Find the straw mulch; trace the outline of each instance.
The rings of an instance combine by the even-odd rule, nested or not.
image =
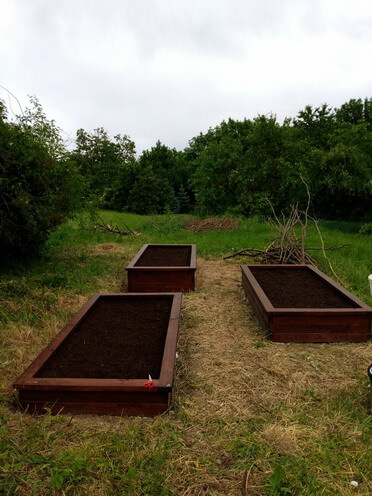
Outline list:
[[[303,405],[313,400],[305,393],[311,390],[313,395],[333,397],[343,390],[352,390],[367,367],[371,356],[371,344],[282,344],[268,341],[263,330],[259,326],[241,290],[239,265],[232,263],[198,260],[197,292],[183,295],[183,314],[180,332],[175,396],[176,414],[182,412],[187,416],[190,426],[182,435],[183,449],[175,463],[180,466],[174,483],[180,494],[189,495],[220,494],[262,494],[259,489],[251,493],[242,492],[242,484],[259,484],[268,476],[264,472],[264,465],[248,474],[232,468],[233,462],[228,456],[229,438],[240,435],[238,424],[249,418],[260,417],[267,419],[265,428],[253,437],[260,442],[267,444],[275,453],[292,455],[304,451],[307,440],[324,435],[321,421],[316,432],[290,420],[286,412],[301,412]],[[217,476],[201,469],[193,472],[190,468],[198,458],[204,456],[214,458],[220,470]],[[284,404],[283,413],[277,412]]]
[[[185,228],[189,231],[194,232],[216,230],[234,230],[238,228],[239,224],[237,220],[232,218],[209,218],[200,220],[192,219],[185,221]]]

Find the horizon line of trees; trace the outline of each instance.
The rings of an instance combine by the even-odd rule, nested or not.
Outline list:
[[[100,207],[143,214],[172,212],[177,213],[195,212],[203,215],[231,213],[247,216],[269,214],[272,206],[278,211],[288,211],[291,204],[307,205],[307,194],[303,179],[309,185],[312,198],[311,212],[319,218],[363,220],[371,216],[372,173],[372,99],[353,99],[334,110],[326,104],[319,107],[306,106],[295,118],[287,118],[281,125],[274,115],[260,115],[252,120],[246,119],[241,121],[230,119],[191,139],[184,150],[178,151],[163,144],[159,141],[149,150],[144,150],[137,159],[135,152],[135,143],[127,136],[115,136],[112,141],[101,127],[89,133],[81,129],[77,133],[76,147],[69,155],[98,198]]]
[[[308,200],[304,180],[311,191],[311,213],[321,219],[370,220],[372,203],[372,98],[352,99],[336,109],[325,104],[318,107],[307,106],[294,118],[287,118],[280,124],[274,115],[260,115],[253,119],[236,120],[230,119],[191,139],[184,150],[179,151],[158,141],[150,150],[144,150],[137,158],[135,143],[126,134],[110,137],[105,129],[97,128],[92,133],[79,128],[76,134],[75,146],[71,151],[66,148],[56,123],[47,119],[36,97],[31,97],[31,106],[15,122],[8,119],[5,103],[0,100],[0,242],[6,253],[22,254],[39,248],[50,231],[76,211],[89,205],[142,214],[185,213],[192,212],[204,215],[238,214],[246,216],[270,214],[271,206],[278,212],[286,212],[293,203],[303,208]]]

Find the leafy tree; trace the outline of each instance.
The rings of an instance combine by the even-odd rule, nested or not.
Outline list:
[[[29,132],[33,137],[37,141],[47,148],[50,155],[54,158],[58,159],[65,158],[67,153],[64,142],[61,136],[61,129],[56,124],[55,120],[48,120],[40,103],[36,96],[30,96],[31,109],[27,107],[22,115],[17,116],[18,122],[22,129]]]
[[[164,213],[170,196],[170,184],[156,176],[151,166],[149,166],[142,168],[137,168],[137,177],[129,193],[128,202],[128,210],[135,213],[144,214],[151,214]]]
[[[308,104],[305,109],[299,112],[297,118],[293,120],[294,125],[302,131],[300,135],[302,139],[308,140],[310,144],[318,148],[327,148],[328,138],[335,126],[335,112],[326,104],[324,104],[319,107],[314,108]]]
[[[133,158],[133,160],[130,160],[121,166],[118,171],[115,179],[112,184],[112,188],[106,192],[106,196],[111,199],[105,203],[110,208],[120,211],[125,211],[129,209],[129,200],[131,191],[137,179],[139,174],[137,161]]]
[[[235,121],[231,119],[192,139],[183,153],[192,172],[191,184],[200,209],[204,213],[220,214],[227,211],[250,215],[271,213],[270,203],[277,211],[286,210],[293,204],[299,204],[300,208],[306,205],[307,195],[303,180],[309,185],[312,196],[312,211],[315,215],[330,219],[340,218],[361,219],[371,215],[371,188],[372,138],[371,131],[372,99],[352,100],[338,109],[331,109],[327,104],[314,108],[308,105],[293,119],[287,119],[280,125],[273,116],[259,116],[253,120]]]
[[[249,133],[245,139],[246,144],[245,146],[246,150],[237,172],[237,197],[240,203],[242,211],[245,215],[251,215],[267,213],[270,211],[269,200],[278,209],[279,204],[278,186],[285,181],[286,171],[287,164],[283,156],[284,147],[283,142],[283,129],[276,120],[275,116],[258,116],[253,122]]]
[[[372,163],[371,159],[372,153],[372,134],[363,123],[356,125],[342,123],[329,139],[329,149],[323,152],[316,165],[311,172],[312,176],[311,182],[314,193],[314,208],[319,216],[332,219],[343,218],[362,219],[371,215],[372,183]]]
[[[73,165],[63,158],[64,152],[53,122],[49,126],[40,106],[37,104],[35,116],[31,111],[26,111],[27,119],[22,119],[16,123],[8,122],[4,103],[0,104],[0,242],[2,249],[2,254],[5,259],[28,256],[38,251],[50,232],[80,206],[80,187],[81,181]]]
[[[237,170],[243,158],[246,147],[246,136],[250,132],[251,122],[246,120],[241,122],[230,119],[213,129],[209,129],[205,135],[200,135],[190,141],[189,146],[185,151],[185,155],[191,162],[190,168],[193,172],[190,180],[198,207],[202,213],[223,213],[230,208],[236,206],[236,194]]]
[[[98,199],[101,206],[106,206],[111,207],[113,202],[118,206],[125,204],[128,198],[119,198],[117,192],[118,188],[124,191],[123,185],[123,181],[127,179],[131,172],[135,159],[135,143],[126,135],[117,134],[112,140],[103,128],[97,128],[91,134],[80,128],[76,134],[76,148],[71,154],[71,158],[78,167],[80,172],[86,181],[87,187],[87,194],[95,195]]]
[[[345,103],[338,109],[336,109],[336,118],[338,122],[344,122],[356,125],[364,122],[370,130],[372,126],[372,98],[366,99],[364,101],[361,99],[352,99]]]
[[[211,142],[200,154],[196,163],[197,165],[196,170],[192,178],[192,183],[195,190],[195,194],[198,205],[203,213],[210,213],[223,214],[230,207],[234,206],[236,202],[235,191],[235,183],[237,163],[242,157],[241,143],[230,136],[226,136],[218,142]]]
[[[131,190],[129,194],[128,209],[138,213],[164,213],[169,209],[175,212],[180,208],[179,201],[175,192],[180,189],[183,182],[188,180],[188,176],[187,163],[183,154],[167,147],[159,141],[149,150],[144,150],[138,160],[135,173],[135,177],[131,185]],[[189,196],[185,188],[183,188],[182,208],[185,209]]]

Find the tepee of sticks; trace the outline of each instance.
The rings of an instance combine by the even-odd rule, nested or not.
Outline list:
[[[311,200],[309,188],[303,179],[307,192],[308,200],[307,205],[305,210],[300,210],[297,205],[291,207],[291,211],[287,217],[283,214],[277,215],[273,207],[270,203],[273,215],[268,221],[274,233],[274,238],[267,248],[263,250],[252,248],[245,248],[223,258],[227,259],[239,256],[247,256],[255,259],[256,262],[264,264],[308,264],[317,265],[316,261],[308,252],[310,251],[321,250],[329,265],[331,271],[336,278],[341,281],[335,272],[329,259],[326,254],[326,251],[339,249],[347,246],[346,244],[341,246],[334,246],[326,248],[324,242],[317,220],[309,215],[310,200]],[[304,247],[307,234],[308,220],[312,221],[318,233],[321,243],[321,248]]]

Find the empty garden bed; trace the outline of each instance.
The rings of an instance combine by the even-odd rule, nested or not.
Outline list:
[[[42,413],[48,407],[54,413],[128,415],[152,416],[165,411],[168,407],[172,390],[175,358],[182,294],[133,294],[98,294],[93,296],[34,361],[15,383],[21,405],[31,413]]]
[[[145,244],[128,265],[126,268],[128,276],[128,292],[186,292],[193,291],[195,287],[196,255],[196,245],[160,244]]]
[[[308,265],[241,265],[242,285],[245,293],[250,302],[257,317],[263,327],[269,331],[269,335],[274,341],[283,342],[339,342],[343,341],[356,342],[366,341],[369,336],[371,325],[372,309],[345,289],[316,268]]]

